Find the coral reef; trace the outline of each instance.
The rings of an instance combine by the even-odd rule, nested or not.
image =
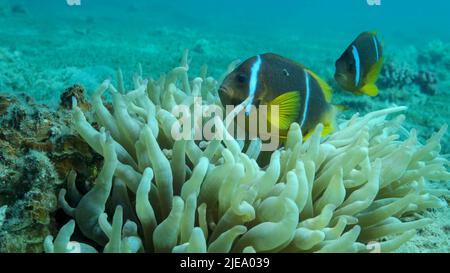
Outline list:
[[[2,225],[0,229],[0,252],[43,252],[42,242],[47,235],[55,231],[55,212],[57,208],[57,194],[67,174],[71,169],[75,169],[80,174],[82,179],[89,181],[89,177],[96,175],[96,166],[101,163],[101,158],[95,155],[85,142],[75,135],[71,134],[67,112],[62,111],[56,112],[43,105],[36,104],[33,99],[24,94],[18,96],[6,95],[0,95],[0,151],[0,204],[1,210],[0,217]]]
[[[426,71],[419,71],[416,76],[415,79],[415,83],[419,86],[421,91],[426,94],[431,95],[435,95],[437,92],[437,86],[438,80],[436,74],[432,72]]]
[[[418,87],[421,92],[427,95],[436,95],[440,89],[438,87],[439,83],[445,82],[448,78],[450,67],[450,46],[440,41],[433,41],[423,48],[410,52],[408,57],[402,56],[397,56],[397,58],[390,57],[390,59],[384,66],[378,82],[381,88],[398,88],[396,89],[410,88],[414,85]],[[407,65],[405,59],[409,60]]]
[[[323,127],[320,123],[310,139],[303,142],[299,124],[292,123],[285,146],[272,153],[268,166],[261,166],[259,161],[261,144],[257,139],[244,148],[244,144],[230,137],[210,141],[174,140],[171,132],[178,119],[172,113],[174,106],[182,104],[193,108],[195,96],[200,96],[205,104],[205,111],[212,105],[219,104],[216,92],[217,82],[206,75],[206,68],[201,76],[188,81],[187,52],[182,59],[181,65],[157,80],[143,80],[141,70],[134,78],[135,91],[125,92],[122,75],[119,71],[117,89],[106,80],[93,95],[92,104],[95,120],[102,128],[97,129],[90,124],[79,107],[74,106],[73,125],[90,147],[104,157],[104,165],[93,187],[84,195],[78,192],[73,171],[67,187],[59,193],[59,204],[72,219],[62,227],[54,241],[52,236],[47,237],[44,244],[46,252],[334,252],[346,252],[393,251],[414,236],[417,230],[431,223],[431,219],[421,217],[420,212],[448,205],[441,197],[450,194],[447,190],[432,186],[438,181],[449,181],[450,175],[446,169],[449,161],[439,155],[441,139],[447,128],[443,127],[423,145],[417,142],[416,130],[406,131],[401,125],[406,116],[399,114],[406,107],[394,107],[370,113],[364,116],[354,115],[350,120],[341,122],[338,130],[325,139],[320,138]],[[216,130],[227,134],[225,124],[217,117],[200,121],[206,123],[213,121]],[[111,95],[113,111],[106,107],[101,97],[108,89]],[[88,240],[71,242],[76,226]],[[393,114],[398,114],[390,120],[386,117]],[[194,113],[186,113],[189,120]]]
[[[436,73],[429,71],[414,71],[411,67],[406,64],[398,64],[390,62],[384,66],[380,76],[379,85],[382,88],[395,88],[402,89],[406,87],[411,87],[411,85],[416,85],[419,87],[420,91],[428,95],[435,95],[437,92],[437,85],[438,81]]]
[[[382,88],[389,88],[396,87],[401,89],[406,86],[411,85],[414,81],[415,76],[416,72],[407,64],[397,64],[393,62],[387,62],[383,67],[378,84]]]
[[[441,67],[448,71],[450,70],[450,45],[438,40],[429,43],[424,49],[419,52],[417,59],[418,64],[427,67],[431,70],[435,70],[437,67]]]
[[[79,84],[76,84],[64,90],[60,98],[60,106],[64,108],[65,109],[72,109],[73,107],[74,99],[77,103],[80,108],[85,111],[88,111],[90,107],[89,103],[86,101],[85,96],[85,91],[83,86]]]

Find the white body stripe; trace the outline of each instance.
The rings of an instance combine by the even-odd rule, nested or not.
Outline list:
[[[378,44],[377,40],[375,36],[372,37],[373,40],[376,52],[376,59],[378,62],[379,58],[379,55]]]
[[[246,115],[250,114],[251,108],[253,103],[254,97],[257,87],[258,77],[262,62],[260,55],[256,55],[257,59],[253,64],[251,68],[251,73],[249,85],[249,97],[251,98],[249,103],[246,107]]]
[[[309,73],[305,70],[304,69],[305,77],[306,93],[306,97],[305,97],[303,114],[302,119],[300,126],[303,127],[304,124],[306,120],[308,111],[310,95],[310,80]]]
[[[352,48],[352,52],[355,63],[355,68],[356,72],[355,77],[355,86],[358,86],[360,81],[361,67],[360,59],[359,54],[357,49],[353,44]]]

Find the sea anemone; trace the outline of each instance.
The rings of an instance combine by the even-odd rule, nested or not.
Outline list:
[[[0,229],[2,228],[5,218],[7,208],[6,204],[5,206],[0,207]]]
[[[55,240],[49,235],[43,244],[47,252],[325,252],[346,252],[393,251],[415,235],[417,230],[433,221],[422,217],[417,213],[432,208],[438,208],[448,205],[440,198],[450,193],[433,186],[433,181],[449,181],[450,174],[446,169],[449,160],[439,155],[440,141],[446,130],[446,125],[424,145],[418,144],[415,129],[408,132],[400,125],[406,117],[400,113],[407,108],[397,106],[370,113],[364,116],[355,115],[349,120],[341,122],[335,132],[324,138],[320,136],[324,125],[319,124],[310,138],[304,142],[300,127],[296,122],[291,125],[286,142],[272,154],[268,166],[260,166],[258,160],[261,150],[261,141],[255,140],[246,146],[233,138],[207,141],[175,140],[170,131],[178,121],[171,111],[177,105],[187,105],[193,108],[194,97],[201,97],[206,105],[219,104],[216,80],[206,76],[206,69],[202,69],[202,75],[189,82],[187,56],[185,52],[180,66],[158,80],[144,80],[140,71],[134,78],[135,90],[125,93],[121,71],[118,72],[118,89],[106,80],[92,96],[92,105],[95,121],[102,128],[98,131],[88,122],[84,113],[75,105],[73,112],[73,123],[76,130],[93,149],[104,157],[104,166],[91,190],[83,196],[77,191],[74,171],[69,175],[68,187],[60,192],[59,203],[66,213],[74,218],[61,228]],[[92,245],[70,241],[76,225]],[[108,89],[112,97],[112,111],[105,106],[102,96]],[[216,126],[226,128],[223,122],[215,117]]]

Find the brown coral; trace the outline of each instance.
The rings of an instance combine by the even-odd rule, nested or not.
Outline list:
[[[69,171],[74,168],[80,175],[80,179],[87,180],[96,174],[96,167],[101,161],[84,142],[68,128],[70,117],[69,112],[61,111],[56,112],[45,106],[37,104],[28,96],[23,94],[17,97],[9,95],[0,95],[0,151],[0,207],[5,208],[6,214],[0,234],[0,252],[42,252],[42,239],[55,229],[56,193]]]
[[[74,101],[75,101],[77,102],[77,106],[81,108],[82,110],[87,111],[91,108],[88,102],[86,101],[85,96],[85,90],[83,86],[79,84],[76,84],[64,90],[60,98],[60,106],[65,109],[72,109]]]

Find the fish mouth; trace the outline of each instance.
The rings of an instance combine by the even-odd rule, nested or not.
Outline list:
[[[222,85],[222,87],[221,85],[218,91],[220,92],[218,93],[228,93],[228,88],[227,87]]]
[[[225,107],[230,106],[235,107],[241,104],[245,99],[240,96],[239,97],[239,93],[236,93],[235,90],[229,87],[225,86],[221,86],[218,91],[219,97],[223,106]]]
[[[227,105],[231,105],[232,99],[232,94],[233,92],[225,86],[221,86],[218,91],[219,97],[223,106],[226,107]]]

